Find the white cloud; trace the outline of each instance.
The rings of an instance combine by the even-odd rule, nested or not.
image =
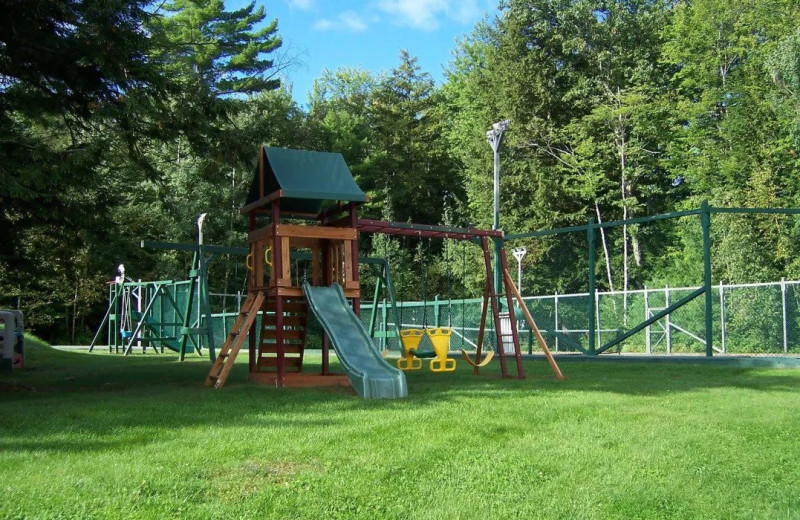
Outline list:
[[[333,22],[327,19],[321,19],[314,22],[313,28],[318,31],[325,31],[331,29],[333,26]]]
[[[313,6],[314,0],[291,0],[289,1],[291,7],[303,10],[309,10]]]
[[[461,23],[468,23],[478,18],[482,11],[478,0],[379,0],[376,5],[383,12],[394,17],[398,24],[427,31],[434,31],[439,28],[441,17],[445,17]]]
[[[367,29],[367,24],[361,15],[353,11],[345,11],[340,14],[338,18],[347,28],[355,32],[362,32]]]
[[[316,31],[341,30],[348,30],[352,32],[362,32],[366,30],[368,26],[364,18],[359,14],[353,11],[345,11],[337,15],[336,20],[324,19],[318,19],[313,26]]]

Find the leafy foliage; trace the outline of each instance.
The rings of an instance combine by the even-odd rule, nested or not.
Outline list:
[[[37,330],[49,336],[80,335],[81,322],[102,312],[103,283],[123,261],[136,278],[184,277],[190,259],[180,254],[140,250],[139,239],[194,242],[196,215],[207,211],[206,242],[241,246],[246,226],[239,213],[258,144],[341,152],[370,200],[362,212],[369,218],[482,227],[492,225],[492,152],[485,140],[486,130],[497,120],[511,119],[501,150],[501,227],[508,232],[584,224],[589,218],[608,221],[697,207],[703,199],[716,206],[783,207],[800,204],[800,10],[795,0],[693,0],[503,0],[493,18],[484,19],[458,41],[441,87],[403,50],[394,69],[378,75],[359,69],[329,70],[318,79],[304,110],[276,80],[286,64],[277,22],[253,2],[230,11],[221,0],[172,0],[159,4],[130,0],[79,0],[27,2],[6,0],[0,27],[0,183],[4,188],[0,214],[0,304],[12,306],[21,300]],[[600,287],[613,289],[697,282],[702,241],[699,225],[628,226],[599,234],[597,276]],[[800,275],[800,228],[795,217],[717,217],[712,227],[714,277],[728,282],[753,282]],[[477,248],[438,241],[366,237],[361,253],[390,257],[402,298],[475,295],[483,288],[483,261]],[[575,233],[527,242],[526,293],[585,290],[587,246],[584,234]],[[220,258],[211,269],[212,291],[234,292],[244,276],[239,258]]]

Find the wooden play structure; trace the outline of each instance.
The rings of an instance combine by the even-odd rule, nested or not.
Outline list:
[[[24,328],[23,314],[21,310],[0,309],[0,349],[0,372],[10,372],[16,369],[24,368],[25,362]]]
[[[307,251],[311,257],[311,286],[328,286],[338,282],[357,316],[361,295],[358,271],[357,208],[367,200],[366,194],[358,187],[340,154],[270,148],[262,147],[247,203],[240,211],[249,217],[248,296],[205,382],[218,388],[223,385],[245,338],[249,338],[249,377],[251,381],[279,386],[348,383],[343,376],[329,374],[329,341],[324,340],[322,375],[307,376],[302,373],[309,308],[302,287],[294,281],[300,278],[292,270],[291,251]],[[314,222],[306,225],[286,222],[290,219]],[[263,315],[257,333],[256,326],[259,311]],[[261,217],[267,217],[267,222],[259,224]]]
[[[403,397],[405,393],[405,375],[381,358],[359,318],[361,294],[358,269],[358,233],[372,233],[429,238],[443,238],[480,241],[487,273],[477,353],[474,360],[464,353],[476,373],[491,360],[482,351],[487,312],[491,310],[498,345],[509,345],[497,351],[502,377],[524,378],[519,337],[513,311],[502,317],[500,299],[491,282],[493,273],[488,239],[502,240],[502,231],[458,228],[358,219],[358,209],[368,196],[358,187],[341,154],[261,147],[255,174],[247,201],[241,212],[249,217],[248,295],[206,379],[206,385],[223,386],[245,341],[249,342],[249,381],[278,386],[347,385],[349,380],[363,397]],[[303,373],[303,361],[309,312],[314,312],[324,329],[321,374]],[[437,372],[454,370],[456,361],[447,357],[450,330],[440,328],[419,333],[432,337],[436,355],[431,361],[431,369]],[[310,271],[294,272],[290,256],[298,251],[310,256]],[[347,376],[330,374],[329,351],[332,343]],[[515,289],[510,276],[503,276],[506,309],[513,309]],[[399,367],[406,369],[418,367],[421,363],[407,348]],[[367,350],[381,360],[370,359],[367,365],[358,365]],[[507,272],[505,252],[501,249],[500,263]],[[512,376],[509,372],[508,362],[516,364]],[[501,318],[509,320],[510,327],[501,326]]]

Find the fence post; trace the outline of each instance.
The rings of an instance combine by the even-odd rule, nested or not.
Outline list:
[[[782,306],[783,335],[783,345],[784,353],[788,353],[788,331],[787,314],[786,293],[787,291],[785,278],[782,277],[781,282]]]
[[[649,303],[647,287],[645,284],[644,289],[644,318],[645,320],[649,319],[650,315],[649,310]],[[651,329],[649,325],[646,329],[645,338],[646,336],[646,352],[648,355],[652,353],[651,344]]]
[[[382,301],[382,313],[381,317],[382,321],[382,326],[384,333],[385,338],[382,338],[382,351],[389,347],[388,336],[388,317],[387,300],[384,298]],[[398,329],[399,332],[399,326]]]
[[[713,305],[711,291],[711,264],[710,213],[708,201],[704,200],[701,205],[701,222],[703,237],[704,278],[705,298],[705,322],[706,356],[711,357],[713,354]]]
[[[553,335],[555,339],[554,344],[555,352],[559,352],[559,348],[558,327],[559,326],[558,319],[558,293],[556,290],[554,297],[554,322]]]
[[[725,316],[724,291],[723,280],[720,280],[719,285],[720,306],[721,334],[721,346],[723,353],[727,352],[726,347],[727,349],[726,327]]]
[[[669,354],[671,354],[671,314],[666,314],[665,319],[665,336],[667,352]],[[668,308],[670,305],[670,295],[669,286],[665,286],[665,308]]]
[[[440,319],[439,312],[440,314],[440,308],[439,295],[437,294],[435,295],[434,304],[434,327],[438,328],[439,327]]]
[[[596,347],[595,327],[596,313],[596,306],[595,267],[595,236],[596,232],[594,227],[595,221],[594,217],[590,217],[588,220],[587,234],[588,252],[588,315],[588,355],[595,355]]]
[[[602,344],[602,326],[601,321],[600,298],[600,293],[595,291],[595,315],[596,319],[595,324],[595,334],[597,339],[597,343]]]

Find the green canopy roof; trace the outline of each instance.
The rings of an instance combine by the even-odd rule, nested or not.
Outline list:
[[[323,202],[330,201],[367,202],[367,196],[356,183],[342,155],[338,153],[263,147],[263,155],[259,159],[246,203],[248,205],[281,190],[280,202],[282,211],[305,213],[318,213]],[[263,180],[259,174],[259,164],[263,163]]]

